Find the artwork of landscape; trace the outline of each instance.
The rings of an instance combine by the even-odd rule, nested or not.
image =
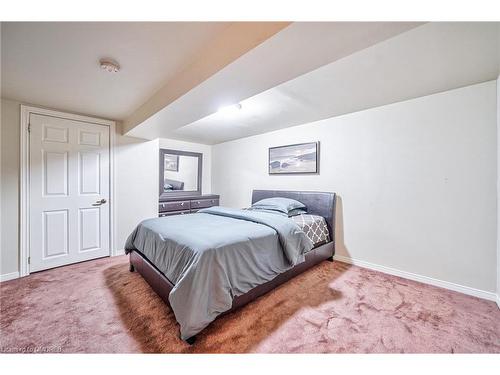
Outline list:
[[[308,143],[269,148],[269,174],[276,174],[301,173],[318,173],[318,142]]]

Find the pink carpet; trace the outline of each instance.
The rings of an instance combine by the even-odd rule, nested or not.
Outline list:
[[[495,303],[434,287],[341,263],[324,262],[243,308],[218,319],[198,336],[198,341],[191,347],[178,338],[178,326],[171,311],[154,293],[138,274],[128,272],[128,258],[121,256],[82,263],[34,274],[28,277],[0,284],[0,352],[29,351],[107,353],[113,352],[212,353],[250,352],[305,353],[449,353],[458,352],[481,353],[500,353],[500,311]]]

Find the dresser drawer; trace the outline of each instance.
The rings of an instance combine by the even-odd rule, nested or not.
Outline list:
[[[219,205],[219,200],[217,199],[201,199],[199,200],[192,200],[191,203],[191,209],[198,209],[210,207]]]
[[[163,202],[159,203],[159,211],[161,212],[170,211],[174,211],[189,210],[190,208],[190,201],[178,201],[174,202]]]
[[[159,217],[161,217],[184,214],[188,214],[192,211],[188,210],[181,210],[177,211],[173,211],[161,212],[159,213]]]

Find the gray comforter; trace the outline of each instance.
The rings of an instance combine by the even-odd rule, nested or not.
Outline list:
[[[272,279],[304,260],[304,254],[313,247],[312,243],[294,222],[287,217],[270,213],[232,209],[220,207],[212,207],[193,214],[149,219],[141,222],[128,238],[125,247],[126,252],[137,250],[146,256],[174,285],[169,297],[169,301],[180,327],[181,336],[184,340],[197,334],[219,315],[231,308],[233,298],[245,293],[251,289]]]

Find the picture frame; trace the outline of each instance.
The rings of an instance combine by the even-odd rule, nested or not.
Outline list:
[[[164,170],[178,172],[179,170],[179,155],[173,154],[166,154],[165,152],[164,157]]]
[[[296,174],[319,174],[319,141],[315,142],[312,142],[286,145],[273,147],[269,148],[268,161],[268,173],[271,175]]]

